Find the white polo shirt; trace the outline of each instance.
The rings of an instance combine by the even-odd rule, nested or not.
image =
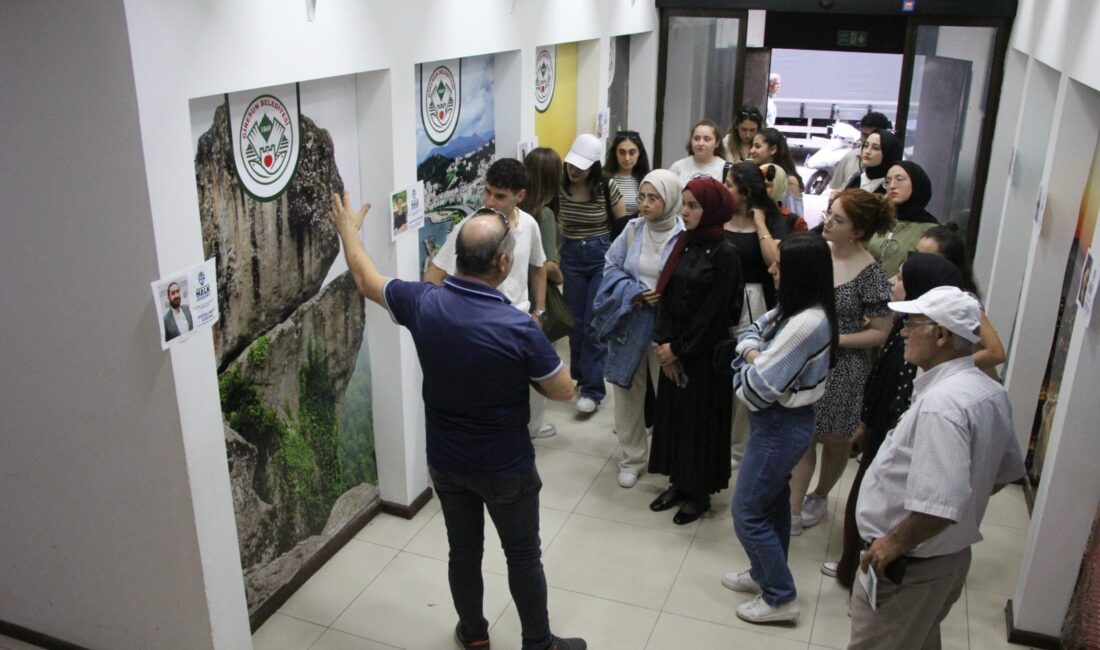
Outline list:
[[[975,367],[971,355],[937,365],[914,380],[912,403],[881,446],[862,483],[856,509],[856,521],[860,536],[867,542],[885,536],[913,511],[947,519],[955,523],[906,553],[915,557],[934,557],[958,552],[982,539],[979,528],[994,486],[1022,478],[1025,470],[1013,427],[1010,403],[1005,388]]]
[[[541,241],[541,234],[537,221],[529,214],[517,208],[518,223],[513,230],[513,236],[515,240],[514,259],[512,269],[506,279],[497,288],[516,308],[526,313],[530,311],[529,286],[529,266],[542,267],[546,260]],[[447,237],[444,244],[435,254],[431,262],[451,276],[455,275],[457,268],[456,241],[460,230],[469,218],[467,217],[454,227]]]

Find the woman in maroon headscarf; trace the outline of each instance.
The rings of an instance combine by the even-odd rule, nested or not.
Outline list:
[[[673,521],[680,525],[691,523],[710,507],[710,495],[729,487],[730,467],[728,460],[732,395],[730,374],[718,374],[714,361],[715,345],[727,339],[740,318],[744,288],[736,248],[724,238],[723,224],[731,218],[736,204],[731,194],[719,181],[707,177],[690,180],[683,192],[683,220],[687,233],[677,242],[659,278],[655,292],[661,296],[653,336],[662,370],[659,384],[649,471],[670,476],[670,487],[649,505],[652,511],[663,511],[682,504]]]

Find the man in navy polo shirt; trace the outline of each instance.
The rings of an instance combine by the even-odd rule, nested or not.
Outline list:
[[[506,220],[495,210],[483,209],[465,223],[456,242],[457,272],[440,286],[385,277],[379,272],[360,241],[357,232],[370,205],[354,211],[348,194],[334,196],[330,216],[342,241],[349,268],[362,295],[386,308],[395,322],[411,330],[423,371],[428,466],[441,504],[450,544],[449,583],[459,620],[454,637],[460,648],[489,649],[488,623],[482,612],[483,583],[481,572],[486,507],[497,529],[508,561],[510,590],[522,622],[523,650],[570,650],[587,648],[583,639],[562,639],[551,634],[548,620],[546,583],[540,556],[538,495],[542,485],[534,461],[534,450],[528,435],[530,384],[553,400],[567,401],[573,398],[573,383],[540,327],[528,316],[512,306],[496,288],[510,272],[515,242]]]

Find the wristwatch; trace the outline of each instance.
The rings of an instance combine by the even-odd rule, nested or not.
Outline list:
[[[532,313],[541,321],[547,321],[547,314],[546,310],[537,310]]]

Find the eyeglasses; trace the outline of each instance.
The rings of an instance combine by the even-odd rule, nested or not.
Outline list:
[[[838,221],[837,218],[831,208],[827,208],[823,214],[823,222],[825,226],[831,229],[849,225],[850,222]]]
[[[663,199],[659,194],[653,193],[643,193],[639,192],[636,197],[637,203],[641,205],[652,203],[657,203],[663,201]]]
[[[493,250],[498,250],[507,238],[510,230],[510,226],[507,217],[499,210],[487,206],[483,206],[476,211],[472,216],[493,215],[497,216],[504,228],[503,233],[497,241]]]
[[[905,316],[902,321],[902,325],[901,329],[907,331],[911,331],[916,328],[924,326],[940,327],[938,323],[929,319],[922,319],[918,320],[908,316]]]

